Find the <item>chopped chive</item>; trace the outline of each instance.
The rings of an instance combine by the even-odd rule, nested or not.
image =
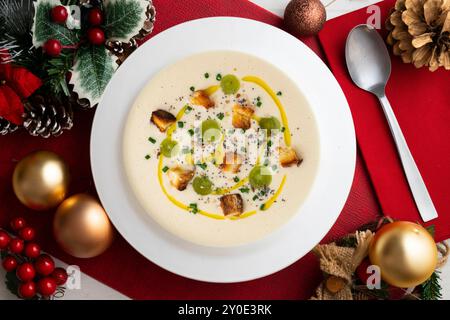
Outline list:
[[[270,147],[272,146],[272,142],[270,139],[267,144],[269,148]]]
[[[195,87],[193,86],[191,86],[190,89],[193,93],[195,91]]]
[[[269,161],[270,160],[266,159],[263,164],[263,165],[267,167],[269,165]]]
[[[178,128],[183,128],[184,126],[184,122],[180,121],[178,121],[177,126],[178,124]]]
[[[200,163],[196,165],[198,166],[204,170],[207,168],[207,164],[205,163]]]
[[[250,189],[248,187],[244,187],[239,189],[242,193],[249,193]]]
[[[258,196],[256,195],[254,195],[252,199],[253,201],[258,200]]]
[[[261,210],[265,210],[265,205],[263,204],[261,204],[259,208]]]
[[[257,107],[261,107],[262,106],[262,102],[260,101],[259,100],[256,104]]]
[[[189,111],[192,111],[192,107],[188,105],[186,105],[185,113],[187,114],[191,112]]]
[[[205,73],[204,76],[205,78],[209,78],[209,73]]]
[[[259,96],[255,99],[258,101],[262,100],[261,99],[261,97]]]
[[[147,154],[145,157],[146,160],[149,160],[150,159],[150,155]]]
[[[224,113],[221,112],[217,114],[217,117],[221,120],[223,120],[224,116],[225,116]]]
[[[152,138],[154,137],[149,137],[148,140],[150,142],[153,144],[157,143],[156,142],[156,139]]]
[[[189,135],[192,136],[194,135],[194,131],[192,128],[188,130]]]
[[[189,204],[189,208],[191,212],[191,213],[196,214],[198,211],[198,207],[196,203],[191,203]]]
[[[235,183],[236,181],[236,183],[240,181],[239,177],[235,176],[233,179]]]
[[[164,166],[162,169],[163,172],[165,173],[170,169],[166,166]]]
[[[222,76],[220,73],[216,75],[216,79],[217,81],[221,81],[222,77]]]
[[[285,131],[285,127],[282,127],[281,130],[281,132],[284,132]]]
[[[277,94],[277,96],[282,96],[282,92],[280,91],[278,91]]]

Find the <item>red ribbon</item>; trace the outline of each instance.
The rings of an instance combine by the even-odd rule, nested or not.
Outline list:
[[[11,63],[4,63],[7,61],[9,54],[0,51],[0,117],[1,117],[17,125],[23,124],[23,120],[24,106],[22,100],[27,98],[42,85],[42,81],[37,77],[25,68],[13,66]]]

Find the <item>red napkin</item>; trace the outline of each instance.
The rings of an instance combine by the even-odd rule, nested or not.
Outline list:
[[[99,257],[88,259],[76,259],[66,254],[58,247],[53,238],[51,226],[54,211],[46,212],[34,212],[23,207],[14,195],[11,184],[11,178],[15,163],[30,152],[37,150],[51,150],[59,154],[67,161],[71,171],[72,179],[70,194],[81,192],[96,194],[90,170],[89,143],[93,111],[76,114],[75,125],[73,129],[59,137],[46,140],[39,138],[29,137],[25,132],[17,133],[0,138],[0,226],[5,226],[10,218],[20,215],[24,216],[37,230],[38,235],[37,240],[45,250],[68,263],[78,265],[82,271],[132,298],[139,299],[307,299],[312,295],[322,276],[316,259],[311,253],[287,268],[273,275],[260,279],[243,283],[231,284],[214,284],[195,281],[177,276],[156,266],[138,253],[118,234],[111,248]],[[281,27],[282,19],[245,0],[220,1],[190,0],[176,1],[154,0],[157,10],[157,19],[154,34],[176,24],[201,17],[230,15],[251,18]],[[353,186],[347,204],[335,225],[323,241],[328,242],[354,230],[361,225],[377,218],[379,211],[364,165],[358,158]],[[320,55],[319,47],[315,38],[302,39]]]
[[[427,186],[439,215],[438,218],[427,223],[435,225],[437,242],[450,237],[450,93],[450,72],[442,69],[432,73],[427,68],[417,69],[411,64],[404,64],[399,57],[392,56],[392,73],[387,86],[387,94],[409,146]],[[383,210],[384,214],[397,219],[422,222],[408,186],[395,146],[382,110],[376,97],[360,89],[354,85],[346,69],[344,50],[347,35],[354,26],[365,23],[372,14],[365,8],[329,21],[319,35],[320,40],[331,68],[339,82],[349,102],[355,123],[358,143]],[[381,24],[383,28],[382,34],[385,38],[384,24],[389,10],[394,6],[395,1],[387,0],[377,4],[381,9]]]

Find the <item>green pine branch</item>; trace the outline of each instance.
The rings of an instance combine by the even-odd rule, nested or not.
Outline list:
[[[422,291],[422,295],[421,296],[423,300],[437,300],[441,298],[442,298],[440,280],[440,273],[439,271],[435,271],[428,280],[425,281],[421,286]]]

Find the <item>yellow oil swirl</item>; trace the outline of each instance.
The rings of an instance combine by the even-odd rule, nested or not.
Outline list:
[[[285,129],[284,132],[284,136],[285,144],[288,146],[292,145],[291,144],[291,138],[290,129],[289,129],[287,116],[283,106],[281,102],[278,98],[276,94],[273,90],[265,81],[258,77],[254,76],[246,76],[241,79],[244,81],[254,83],[256,84],[266,91],[275,103],[279,110],[283,125]]]
[[[220,87],[219,85],[213,85],[203,90],[205,93],[206,94],[209,96],[215,93]]]
[[[249,179],[249,177],[246,177],[231,187],[229,188],[219,188],[213,191],[212,194],[217,195],[223,195],[231,192],[235,190],[248,183]]]
[[[286,175],[284,175],[280,184],[280,185],[277,190],[271,198],[261,206],[261,210],[265,211],[266,210],[270,208],[274,203],[281,193],[285,183],[286,179]]]

